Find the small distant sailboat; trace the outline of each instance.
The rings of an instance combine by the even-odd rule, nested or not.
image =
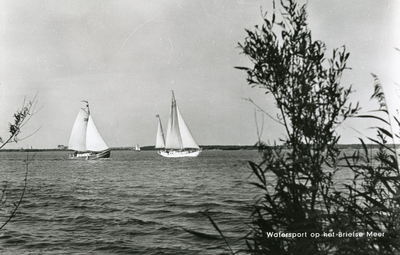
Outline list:
[[[91,114],[89,108],[89,104],[86,100],[81,102],[86,102],[86,108],[81,108],[73,126],[69,142],[68,148],[76,151],[70,155],[70,159],[84,159],[91,160],[105,158],[109,158],[111,153],[109,148],[106,144],[98,130],[94,122]]]
[[[155,116],[158,118],[158,128],[155,148],[160,150],[157,152],[164,157],[196,157],[200,154],[201,150],[200,148],[194,139],[183,118],[176,104],[175,96],[172,90],[172,100],[169,118],[168,123],[167,134],[165,138],[161,122],[159,115]]]
[[[139,145],[140,144],[136,144],[135,149],[133,150],[137,151],[141,151],[141,149]]]

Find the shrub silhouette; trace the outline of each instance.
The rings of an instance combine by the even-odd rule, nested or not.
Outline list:
[[[281,0],[282,13],[278,18],[275,5],[270,17],[265,12],[263,25],[255,27],[254,31],[246,30],[247,36],[244,42],[239,44],[242,51],[252,62],[252,67],[236,67],[247,72],[247,81],[252,86],[261,88],[275,100],[279,113],[278,118],[286,132],[286,136],[283,140],[285,146],[270,146],[260,141],[258,145],[264,160],[260,163],[248,162],[258,181],[253,184],[261,189],[263,196],[255,203],[251,224],[251,232],[246,236],[247,252],[254,254],[390,254],[400,251],[398,202],[399,172],[396,158],[393,150],[385,141],[393,135],[384,128],[377,128],[378,136],[370,141],[380,146],[377,151],[370,150],[360,138],[363,149],[347,155],[341,153],[337,146],[339,137],[334,130],[349,117],[356,117],[360,109],[358,103],[354,105],[348,101],[351,89],[342,86],[340,82],[343,72],[347,69],[346,62],[349,56],[344,46],[334,50],[332,57],[326,60],[325,54],[326,48],[323,42],[313,40],[307,25],[306,5],[300,6],[293,0]],[[339,173],[349,177],[344,182],[338,177]],[[377,92],[372,97],[382,99]],[[293,237],[292,233],[299,233],[298,237]]]

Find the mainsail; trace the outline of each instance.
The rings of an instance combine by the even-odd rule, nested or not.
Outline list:
[[[184,120],[182,115],[179,110],[176,104],[176,100],[172,91],[172,100],[170,114],[168,122],[167,133],[165,144],[165,149],[177,149],[179,150],[192,148],[195,149],[199,149],[199,147],[192,135]]]
[[[74,123],[71,134],[68,147],[73,150],[80,151],[85,151],[86,149],[86,133],[88,121],[88,114],[84,109],[80,109],[77,117]]]

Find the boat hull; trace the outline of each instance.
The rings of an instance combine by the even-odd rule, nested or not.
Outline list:
[[[161,150],[157,152],[159,153],[158,154],[164,157],[171,158],[191,157],[197,157],[201,152],[201,150],[194,150],[196,151],[190,150],[184,150],[180,151],[172,150],[166,151],[168,150]]]
[[[72,154],[70,154],[69,158],[75,160],[90,160],[105,159],[110,158],[111,151],[109,149],[106,150],[98,152],[79,152]]]

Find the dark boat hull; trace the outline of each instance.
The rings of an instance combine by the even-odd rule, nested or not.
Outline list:
[[[70,159],[79,160],[90,160],[105,159],[110,158],[111,153],[110,149],[108,149],[103,151],[97,152],[75,152],[74,154],[70,154]]]

